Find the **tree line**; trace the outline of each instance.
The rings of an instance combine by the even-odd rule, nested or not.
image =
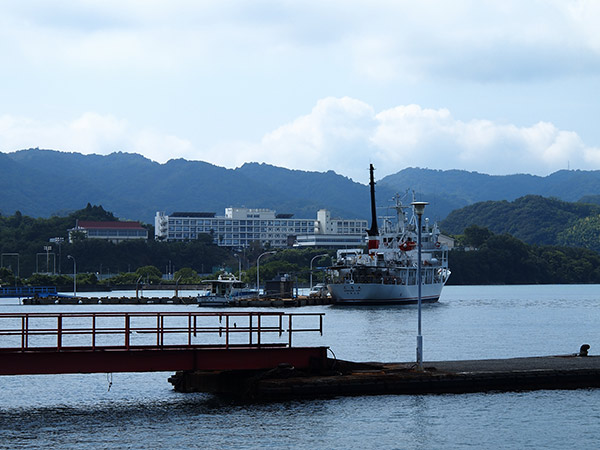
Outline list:
[[[440,224],[441,229],[448,234],[461,234],[465,228],[473,224],[485,227],[497,234],[509,234],[529,244],[542,245],[556,245],[572,247],[583,247],[600,252],[600,206],[596,204],[576,202],[567,202],[553,198],[548,198],[536,195],[527,195],[511,202],[505,201],[489,201],[476,203],[454,211],[447,216]]]
[[[69,285],[76,261],[78,284],[133,284],[141,280],[150,284],[167,283],[194,284],[223,271],[241,272],[242,279],[251,283],[256,279],[256,260],[260,254],[270,249],[255,241],[249,248],[237,251],[215,245],[209,235],[201,235],[197,240],[186,242],[163,242],[151,240],[130,240],[118,244],[96,239],[80,239],[68,244],[66,230],[75,226],[75,220],[117,220],[114,216],[100,207],[89,205],[85,208],[63,217],[36,219],[16,213],[12,216],[0,216],[0,250],[3,256],[0,278],[1,285]],[[472,225],[456,236],[458,245],[449,255],[452,274],[448,284],[495,284],[600,283],[600,253],[590,249],[553,245],[530,245],[507,233],[497,234],[485,227]],[[260,261],[260,278],[264,281],[287,273],[300,283],[306,283],[310,277],[310,262],[314,262],[313,268],[323,268],[331,264],[336,250],[311,249],[278,249],[276,254],[263,257]],[[54,236],[66,238],[61,245],[52,242],[51,258],[42,250]],[[313,282],[323,281],[324,271],[314,271]],[[172,274],[167,281],[162,275],[167,273]]]
[[[486,228],[473,225],[466,228],[463,235],[459,237],[457,249],[450,252],[450,268],[452,272],[448,284],[458,285],[493,284],[562,284],[585,283],[600,283],[600,254],[590,249],[551,245],[529,245],[509,234],[495,234]]]
[[[193,284],[220,271],[238,272],[240,268],[245,279],[252,282],[256,276],[256,260],[260,254],[271,249],[254,241],[248,248],[237,250],[216,246],[209,234],[200,234],[198,239],[186,242],[166,242],[150,240],[131,240],[115,243],[99,239],[89,239],[79,236],[70,243],[67,238],[67,230],[75,227],[76,220],[109,221],[119,220],[112,214],[99,206],[87,204],[87,207],[62,217],[34,218],[23,215],[17,211],[13,216],[0,216],[0,251],[3,256],[0,271],[0,284],[7,285],[23,284],[40,285],[67,285],[72,282],[72,276],[76,269],[78,284],[135,284],[140,278],[145,282],[154,284],[175,282]],[[329,253],[321,249],[279,249],[276,255],[261,258],[261,279],[269,279],[284,273],[292,275],[302,282],[309,280],[309,267],[311,259],[320,254]],[[149,230],[149,235],[153,236],[153,227],[145,225]],[[55,242],[57,237],[63,240],[59,243]],[[329,251],[330,256],[335,255],[335,251]],[[169,274],[168,279],[164,279],[163,274]],[[315,260],[315,268],[319,260]]]

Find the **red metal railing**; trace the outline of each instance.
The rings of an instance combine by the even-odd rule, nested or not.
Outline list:
[[[61,351],[74,348],[94,350],[108,347],[115,348],[157,348],[177,346],[199,347],[218,346],[226,348],[245,346],[259,347],[273,345],[292,346],[292,335],[301,332],[323,332],[323,313],[238,312],[83,312],[79,313],[0,313],[0,351],[20,351],[40,349]],[[318,320],[318,325],[307,326],[306,321]]]

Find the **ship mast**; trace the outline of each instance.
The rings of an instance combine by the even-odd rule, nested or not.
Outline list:
[[[367,234],[369,238],[368,243],[368,250],[379,248],[379,241],[378,237],[379,235],[377,219],[376,211],[375,196],[374,166],[370,163],[370,189],[371,211],[371,227],[367,230]]]

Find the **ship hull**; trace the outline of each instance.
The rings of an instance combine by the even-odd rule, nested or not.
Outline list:
[[[343,283],[339,284],[328,284],[328,290],[335,304],[354,305],[384,305],[413,304],[418,303],[418,285],[413,285],[409,286],[403,285],[392,285],[364,283]],[[430,303],[437,302],[440,296],[442,290],[443,284],[437,282],[436,284],[422,285],[421,294],[421,299],[422,303]]]

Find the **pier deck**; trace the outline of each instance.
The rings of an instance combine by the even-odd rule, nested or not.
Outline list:
[[[501,359],[427,362],[421,372],[416,370],[414,363],[356,363],[328,359],[328,372],[319,374],[307,374],[290,367],[280,367],[267,373],[247,378],[243,384],[231,373],[215,373],[199,372],[187,374],[179,373],[170,380],[179,391],[201,391],[237,395],[249,400],[265,401],[306,398],[322,398],[358,395],[375,395],[464,393],[494,391],[511,391],[549,389],[567,389],[600,387],[600,356],[583,357],[567,355],[540,357]],[[235,379],[235,386],[230,382]]]

